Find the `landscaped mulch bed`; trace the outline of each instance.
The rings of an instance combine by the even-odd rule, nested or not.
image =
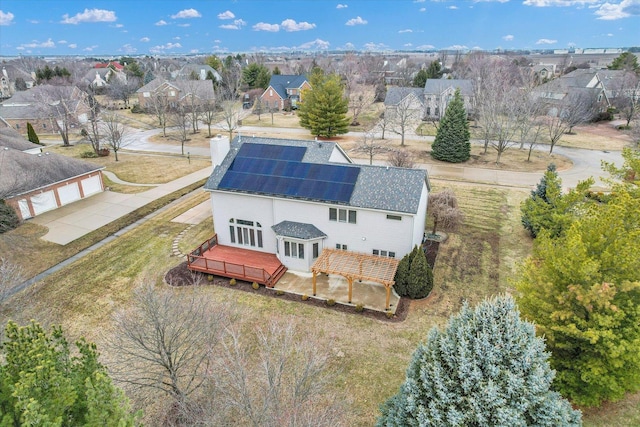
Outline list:
[[[401,298],[394,316],[389,319],[385,313],[367,309],[361,312],[356,312],[355,307],[350,306],[337,303],[332,306],[328,306],[324,299],[318,299],[310,296],[308,300],[302,300],[300,295],[285,293],[279,296],[276,290],[261,285],[257,290],[252,288],[252,284],[238,280],[235,286],[230,285],[230,279],[218,276],[214,276],[212,281],[207,280],[207,275],[203,273],[194,273],[187,269],[186,261],[167,271],[164,279],[166,283],[172,286],[189,286],[194,284],[194,277],[200,276],[200,284],[218,286],[238,291],[248,292],[270,297],[277,298],[304,304],[320,307],[327,309],[350,314],[363,316],[387,322],[401,322],[405,320],[409,310],[410,300],[406,298]]]

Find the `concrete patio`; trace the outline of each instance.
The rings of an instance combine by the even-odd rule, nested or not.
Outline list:
[[[356,305],[361,304],[367,309],[381,312],[385,312],[386,291],[384,285],[377,283],[364,281],[362,282],[354,281],[352,302],[348,303],[348,283],[346,278],[338,275],[331,275],[321,274],[316,276],[317,289],[315,298],[328,300],[333,299],[337,303],[355,307]],[[312,283],[312,277],[311,273],[307,273],[287,271],[283,277],[277,282],[274,289],[298,295],[307,295],[313,298]],[[390,307],[390,312],[395,313],[400,299],[394,292],[391,292]]]

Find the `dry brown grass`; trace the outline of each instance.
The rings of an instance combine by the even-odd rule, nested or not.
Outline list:
[[[628,132],[619,131],[608,122],[576,126],[573,131],[573,134],[564,134],[558,144],[562,146],[599,150],[615,150],[619,151],[623,148],[631,144],[632,140]]]
[[[242,120],[242,126],[256,126],[268,128],[272,127],[287,128],[300,128],[299,119],[297,112],[293,111],[291,112],[282,112],[271,114],[269,113],[261,114],[259,119],[257,114],[250,114]]]
[[[169,155],[155,155],[136,153],[131,153],[124,151],[118,151],[118,162],[112,152],[108,157],[88,158],[81,158],[81,153],[91,151],[90,145],[80,144],[69,147],[55,146],[49,146],[45,150],[76,158],[103,166],[124,181],[142,184],[162,184],[202,169],[210,165],[210,161],[206,159],[194,158],[189,161],[186,157]]]

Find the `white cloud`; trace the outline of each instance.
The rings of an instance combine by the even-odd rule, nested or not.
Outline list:
[[[406,43],[402,46],[405,47],[411,47],[414,45],[411,43]]]
[[[514,36],[510,34],[506,35],[501,38],[506,41],[510,41],[514,40]]]
[[[348,8],[348,5],[346,4],[339,4],[335,7],[338,9],[341,9]]]
[[[453,5],[451,6],[449,6],[448,9],[455,10],[459,9],[458,8],[457,6]]]
[[[218,19],[225,20],[233,19],[235,18],[235,14],[229,10],[226,11],[221,13],[220,13],[217,15]]]
[[[69,44],[68,47],[72,49],[73,49],[77,48],[77,44],[73,43],[71,44]]]
[[[56,43],[61,44],[66,44],[69,43],[65,40],[60,40]]]
[[[192,25],[188,23],[181,23],[183,24],[178,24],[179,27],[189,27]]]
[[[161,53],[165,51],[166,50],[181,48],[183,46],[179,43],[172,43],[170,42],[163,45],[158,45],[153,47],[149,49],[149,52],[154,53]]]
[[[130,44],[124,44],[120,50],[127,54],[132,54],[137,52],[137,48],[134,47]]]
[[[194,54],[199,53],[199,50],[197,49],[191,49],[189,52],[189,53]]]
[[[541,38],[543,39],[539,39],[535,44],[537,45],[546,44],[553,44],[557,43],[557,40],[551,39]]]
[[[414,0],[414,3],[423,3],[426,1],[424,0]]]
[[[169,24],[166,21],[162,20],[159,21],[154,24],[156,26],[164,26]]]
[[[101,9],[86,9],[81,13],[77,13],[75,16],[71,17],[67,14],[64,14],[61,23],[66,24],[78,24],[84,22],[113,22],[117,20],[115,12],[107,10]]]
[[[466,50],[469,48],[465,45],[453,45],[446,48],[449,50]]]
[[[400,30],[397,32],[401,34],[404,33],[413,33],[413,30],[411,29],[406,29],[402,30]]]
[[[173,40],[181,40],[181,37],[180,36],[177,36],[173,37]]]
[[[297,47],[298,49],[307,50],[327,50],[331,44],[327,41],[325,41],[318,38],[312,41],[305,43],[304,43]]]
[[[434,49],[435,47],[434,45],[426,44],[422,45],[420,45],[415,48],[418,50],[427,50]]]
[[[32,24],[39,24],[40,22],[40,21],[32,19],[29,19],[26,21]]]
[[[522,2],[525,5],[539,7],[543,7],[560,6],[564,7],[577,5],[578,6],[583,6],[587,4],[592,4],[601,2],[601,0],[526,0]]]
[[[92,51],[99,46],[97,45],[93,45],[88,47],[87,47],[82,50],[85,51],[90,52]]]
[[[345,45],[337,49],[342,50],[355,50],[355,46],[353,43],[349,42],[348,41]]]
[[[224,24],[219,26],[219,28],[233,30],[240,30],[242,27],[247,25],[247,24],[244,20],[240,19],[233,20],[233,24]]]
[[[368,23],[368,21],[363,19],[359,16],[355,17],[357,18],[353,18],[347,21],[345,25],[350,26],[360,25],[364,25]]]
[[[279,24],[272,24],[261,22],[259,22],[252,27],[254,31],[256,31],[279,32],[280,28]]]
[[[10,12],[6,12],[6,13],[1,10],[0,11],[0,25],[4,26],[9,25],[13,23],[14,15],[14,14]]]
[[[172,15],[171,16],[172,19],[181,19],[200,18],[202,15],[196,9],[190,8],[192,9],[186,9],[181,11],[176,14]]]
[[[32,43],[22,44],[21,47],[26,48],[54,48],[56,47],[55,42],[54,43],[50,37],[47,41],[43,42],[39,42],[34,40]]]
[[[632,16],[640,16],[640,0],[623,0],[621,3],[615,4],[607,2],[601,5],[595,13],[599,17],[596,19],[605,20],[615,20],[625,18]]]
[[[427,9],[423,7],[419,9],[419,12],[425,12],[426,10]]]
[[[612,37],[615,35],[611,33],[607,33],[606,36],[608,37]]]
[[[119,28],[121,28],[125,26],[122,24],[116,24],[112,27]]]
[[[143,37],[138,41],[143,42],[149,42],[150,40],[150,38],[148,37]]]
[[[304,22],[299,22],[299,23],[292,19],[285,19],[280,25],[283,30],[289,32],[301,31],[310,30],[316,27],[316,24],[312,23]]]
[[[368,51],[377,51],[384,50],[388,49],[388,46],[383,43],[378,43],[371,42],[364,44],[364,49]]]

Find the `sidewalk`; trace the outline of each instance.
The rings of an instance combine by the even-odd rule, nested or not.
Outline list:
[[[124,194],[106,191],[82,200],[42,214],[35,217],[29,221],[49,228],[48,233],[43,236],[44,240],[63,245],[83,236],[153,201],[210,176],[213,167],[208,167],[167,183],[158,185],[151,189],[140,193],[132,194]]]

